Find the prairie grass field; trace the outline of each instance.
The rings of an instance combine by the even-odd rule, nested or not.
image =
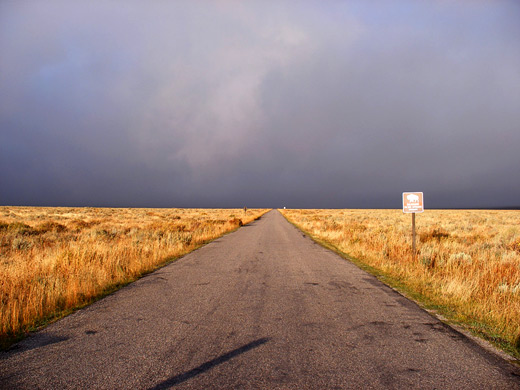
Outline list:
[[[520,353],[520,211],[470,210],[428,210],[416,215],[417,257],[414,262],[412,252],[411,215],[398,210],[310,210],[280,210],[287,219],[312,236],[388,277],[409,292],[416,295],[430,307],[435,308],[449,318],[492,341],[518,357]]]
[[[246,212],[242,209],[157,209],[5,207],[0,207],[0,344],[5,347],[22,334],[112,291],[118,287],[128,283],[170,261],[189,252],[218,237],[258,218],[268,210],[251,209]]]

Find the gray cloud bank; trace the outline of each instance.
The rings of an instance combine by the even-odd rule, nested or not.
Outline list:
[[[0,204],[180,207],[276,207],[357,208],[400,207],[401,191],[424,191],[426,208],[520,206],[520,7],[516,1],[409,1],[391,2],[236,2],[232,1],[194,2],[57,2],[0,2]]]

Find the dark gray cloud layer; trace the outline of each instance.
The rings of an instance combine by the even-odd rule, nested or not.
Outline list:
[[[184,2],[0,2],[0,204],[189,207],[239,207],[243,205],[273,207],[400,207],[401,191],[424,191],[426,207],[496,207],[520,205],[520,7],[516,1],[409,1],[391,2],[236,2],[232,1]]]

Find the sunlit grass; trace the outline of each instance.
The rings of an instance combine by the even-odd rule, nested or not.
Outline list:
[[[399,210],[279,210],[292,222],[318,239],[331,244],[339,250],[388,275],[424,297],[434,305],[438,305],[453,313],[452,318],[464,323],[476,331],[499,343],[505,343],[520,353],[520,211],[462,210],[430,210],[416,215],[418,260],[413,261],[411,242],[411,216]]]
[[[207,242],[252,221],[267,211],[258,209],[247,210],[239,209],[136,209],[0,207],[0,342],[5,346],[16,337],[49,319],[83,305],[121,285],[125,284],[181,255],[185,254]]]

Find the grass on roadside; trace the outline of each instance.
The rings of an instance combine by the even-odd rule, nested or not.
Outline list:
[[[422,304],[426,308],[435,310],[449,320],[463,326],[472,332],[486,339],[515,357],[520,359],[520,211],[463,210],[430,210],[417,216],[418,246],[417,262],[412,260],[411,239],[411,218],[398,210],[280,210],[289,221],[323,245],[350,259],[359,266]]]
[[[268,210],[262,209],[245,210],[241,209],[140,209],[82,208],[0,207],[0,346],[3,350],[27,333],[90,303],[220,236],[256,219]]]

